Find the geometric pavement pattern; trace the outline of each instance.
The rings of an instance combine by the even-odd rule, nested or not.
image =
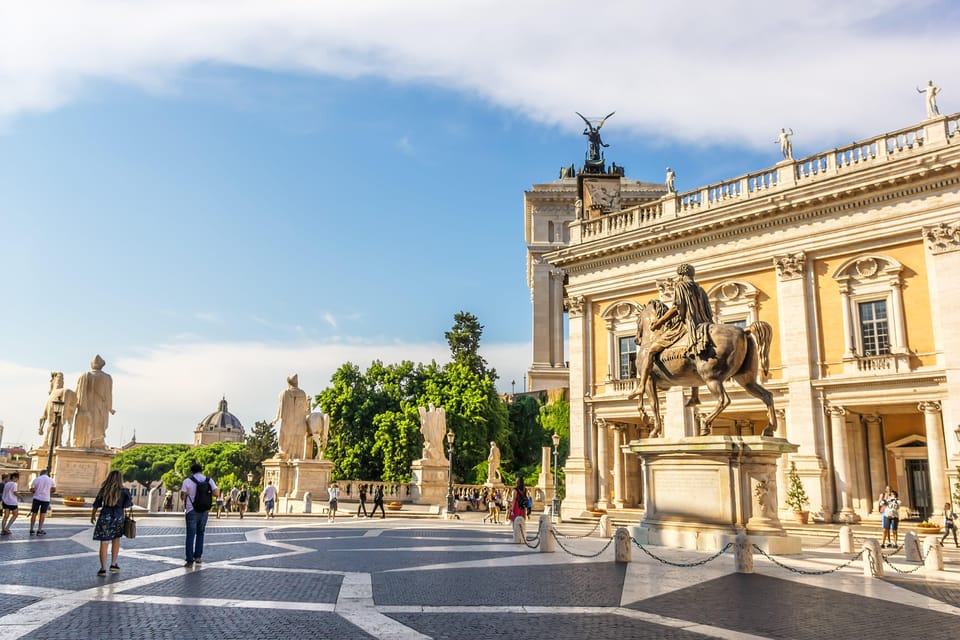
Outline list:
[[[280,519],[208,524],[202,567],[182,568],[184,532],[181,519],[140,517],[136,540],[121,540],[120,573],[98,578],[97,542],[92,540],[92,527],[71,523],[47,522],[47,537],[29,537],[22,519],[0,543],[0,638],[87,639],[292,638],[560,638],[791,638],[817,640],[836,637],[864,637],[889,628],[915,638],[951,637],[960,617],[960,566],[949,555],[947,570],[934,576],[921,572],[878,579],[863,578],[860,562],[826,575],[802,575],[782,568],[757,555],[754,574],[735,574],[729,553],[696,567],[674,567],[633,549],[632,563],[615,563],[613,545],[570,523],[558,526],[562,544],[551,554],[514,543],[508,529],[478,521],[345,520],[332,524]],[[823,547],[778,560],[801,571],[836,568],[850,558]],[[713,555],[651,546],[654,556],[676,563],[693,563]]]

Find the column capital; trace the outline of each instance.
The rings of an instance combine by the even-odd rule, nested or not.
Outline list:
[[[873,427],[878,427],[880,424],[880,417],[875,414],[864,414],[860,417],[865,425]]]
[[[918,411],[922,412],[926,414],[939,414],[941,411],[941,403],[938,401],[923,401],[918,404]]]
[[[599,417],[595,417],[594,422],[595,426],[601,429],[602,429],[606,428],[607,424],[607,422],[605,418],[601,417],[597,416]]]
[[[779,278],[784,281],[803,278],[806,259],[805,253],[801,251],[797,253],[777,255],[773,257],[773,263],[777,271]]]
[[[583,315],[584,308],[586,301],[585,296],[579,295],[581,296],[571,296],[564,299],[564,307],[570,316],[571,317],[578,317]]]
[[[840,417],[846,415],[847,411],[844,406],[830,404],[825,407],[827,411],[831,417]]]
[[[922,235],[928,250],[935,255],[960,250],[960,224],[950,224],[943,222],[934,226],[923,227],[922,231]]]

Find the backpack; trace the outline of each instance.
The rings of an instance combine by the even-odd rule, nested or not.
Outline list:
[[[193,475],[187,478],[196,484],[195,496],[192,502],[193,510],[199,513],[208,512],[211,508],[213,504],[213,490],[209,478],[205,478],[202,482],[197,482]]]

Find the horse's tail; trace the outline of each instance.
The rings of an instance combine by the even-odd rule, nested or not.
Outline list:
[[[752,335],[756,341],[759,352],[759,360],[760,368],[765,379],[769,376],[769,356],[772,338],[772,328],[770,324],[766,322],[757,320],[746,329],[746,333]]]

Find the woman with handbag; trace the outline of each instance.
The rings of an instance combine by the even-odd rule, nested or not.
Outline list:
[[[99,553],[100,567],[97,576],[106,576],[106,563],[107,543],[112,541],[110,573],[118,573],[120,569],[117,563],[120,539],[124,533],[125,509],[132,509],[133,503],[131,494],[122,484],[122,476],[120,471],[115,470],[110,472],[101,486],[94,502],[90,520],[94,525],[93,539],[100,541],[100,549]]]

